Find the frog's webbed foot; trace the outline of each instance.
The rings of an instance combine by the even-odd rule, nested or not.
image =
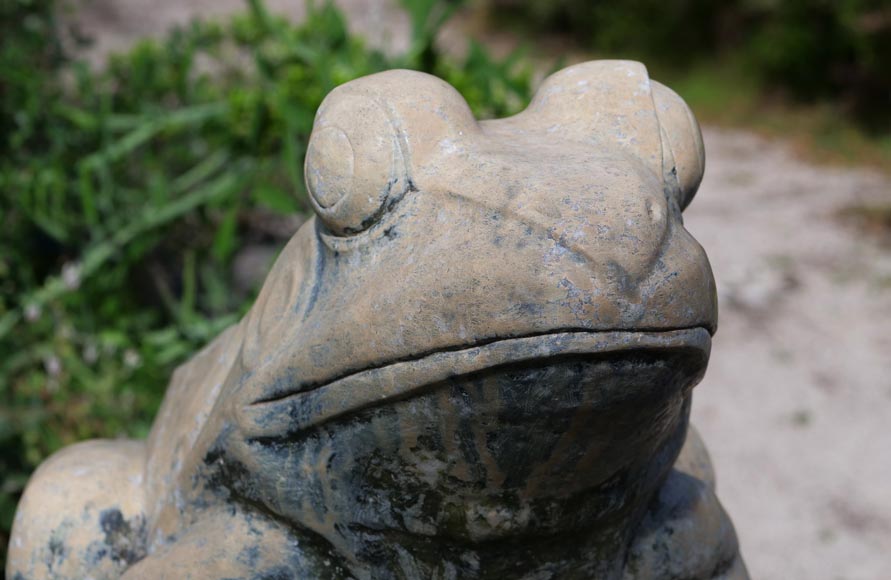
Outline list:
[[[683,448],[672,470],[653,501],[632,543],[625,570],[624,580],[657,580],[675,578],[694,580],[748,580],[748,574],[739,552],[738,542],[732,523],[715,495],[715,479],[708,454],[698,434],[691,425]]]
[[[118,579],[125,569],[145,555],[145,526],[143,480],[146,453],[144,442],[96,440],[71,446],[54,455],[41,465],[30,481],[20,502],[13,527],[7,566],[7,577],[34,579]]]

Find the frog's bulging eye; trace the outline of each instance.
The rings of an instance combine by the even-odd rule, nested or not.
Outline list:
[[[305,179],[311,202],[318,217],[332,233],[342,236],[358,233],[373,225],[387,208],[390,201],[395,199],[408,186],[404,160],[396,129],[384,109],[373,99],[357,95],[338,95],[335,91],[320,108],[308,147],[305,162]]]
[[[696,193],[704,173],[705,153],[699,126],[691,110],[681,97],[667,87],[655,81],[651,82],[653,99],[660,126],[663,160],[663,178],[676,197],[680,208],[684,209],[690,202]]]
[[[348,136],[337,127],[327,127],[314,135],[307,152],[307,184],[315,202],[324,210],[330,209],[340,201],[351,190],[355,164],[355,157]]]

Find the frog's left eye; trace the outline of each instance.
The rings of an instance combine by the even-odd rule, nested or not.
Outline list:
[[[383,107],[374,99],[358,95],[344,95],[334,91],[319,109],[305,159],[305,179],[311,202],[317,215],[333,234],[344,236],[357,233],[371,227],[386,210],[391,201],[407,188],[405,165],[397,131]]]
[[[654,105],[659,119],[663,160],[663,178],[675,195],[682,210],[689,204],[697,191],[704,174],[705,154],[700,128],[690,108],[679,95],[661,83],[651,81]]]

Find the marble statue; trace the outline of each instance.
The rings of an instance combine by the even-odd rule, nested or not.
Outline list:
[[[705,252],[683,227],[681,213],[698,188],[705,164],[698,125],[683,100],[632,61],[595,61],[568,68],[546,79],[526,111],[509,118],[478,122],[454,88],[430,75],[398,69],[353,81],[332,91],[318,111],[305,162],[306,183],[315,213],[283,250],[250,312],[175,372],[148,441],[91,441],[72,446],[49,458],[34,475],[18,507],[9,553],[8,579],[529,579],[746,579],[733,526],[716,499],[709,457],[689,421],[691,390],[704,374],[718,317],[714,282]]]

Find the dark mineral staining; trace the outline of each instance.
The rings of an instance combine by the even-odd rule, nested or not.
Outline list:
[[[326,259],[325,252],[317,252],[316,261],[314,267],[315,273],[314,282],[310,292],[307,305],[304,314],[304,320],[313,309],[320,295],[322,282],[323,281],[326,267]]]
[[[54,563],[63,561],[67,557],[68,551],[63,541],[54,534],[50,539],[48,544],[49,552],[47,556],[47,564],[50,571],[52,570]]]
[[[260,551],[259,547],[255,545],[246,548],[241,551],[237,557],[237,560],[249,568],[254,569],[256,568],[260,557]]]
[[[146,553],[144,538],[145,533],[145,523],[142,517],[136,517],[131,520],[126,520],[120,510],[115,507],[101,511],[99,519],[100,527],[105,537],[105,542],[110,550],[110,557],[114,560],[131,565],[145,557]]]
[[[291,571],[283,567],[278,567],[271,570],[265,571],[253,577],[252,580],[294,580],[295,576]]]
[[[255,503],[258,499],[259,493],[254,483],[255,476],[244,464],[228,456],[225,451],[226,439],[228,432],[223,432],[203,459],[203,465],[193,478],[196,485],[203,483],[203,487],[221,499],[231,496],[240,497]]]
[[[88,562],[94,566],[98,566],[101,561],[109,556],[109,551],[107,547],[100,542],[93,542],[88,548],[86,556]]]

